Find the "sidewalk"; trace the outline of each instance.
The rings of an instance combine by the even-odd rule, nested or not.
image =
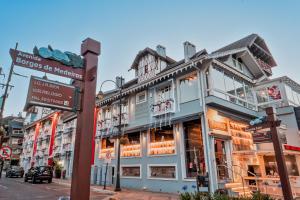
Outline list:
[[[153,192],[138,190],[124,188],[123,187],[121,192],[116,192],[112,191],[112,187],[108,186],[106,190],[103,190],[103,186],[95,185],[91,185],[91,190],[99,193],[111,195],[112,196],[107,197],[106,200],[177,200],[179,199],[177,194],[165,193],[157,192]],[[53,179],[53,182],[59,184],[65,185],[67,186],[71,186],[71,182],[70,180],[58,179]]]

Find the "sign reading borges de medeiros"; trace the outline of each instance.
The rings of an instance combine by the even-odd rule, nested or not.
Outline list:
[[[25,108],[36,105],[45,107],[54,108],[62,110],[67,110],[71,111],[75,110],[76,104],[76,88],[73,86],[61,83],[40,78],[32,76],[31,76]]]
[[[59,62],[53,60],[45,59],[36,55],[16,50],[12,49],[10,49],[10,54],[12,58],[13,64],[19,66],[39,71],[56,75],[74,79],[79,80],[83,80],[83,69],[81,68],[76,68],[69,66],[67,66]]]

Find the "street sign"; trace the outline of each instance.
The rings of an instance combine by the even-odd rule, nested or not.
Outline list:
[[[271,143],[272,141],[271,134],[268,130],[267,132],[260,132],[254,133],[252,134],[253,142],[254,144],[265,143]]]
[[[75,111],[76,109],[77,100],[76,89],[74,86],[69,85],[58,82],[48,80],[32,76],[30,82],[25,108],[26,109],[30,107],[35,105],[40,106],[59,109],[62,110]]]
[[[10,56],[11,54],[13,64],[19,66],[43,72],[52,74],[82,81],[83,79],[83,69],[81,68],[73,68],[75,67],[65,65],[57,61],[49,59],[46,59],[36,55],[20,51],[14,49],[10,49]]]
[[[0,157],[4,159],[10,158],[10,157],[12,153],[12,149],[10,147],[6,146],[4,148],[3,146],[0,150]]]
[[[107,151],[105,155],[104,162],[105,163],[106,163],[110,164],[111,162],[112,156],[110,151]]]
[[[257,131],[270,128],[271,124],[271,122],[270,124],[267,120],[266,122],[260,123],[261,124],[250,125],[247,127],[245,129],[246,132]],[[276,127],[278,127],[280,125],[281,121],[279,120],[278,120],[274,122]]]

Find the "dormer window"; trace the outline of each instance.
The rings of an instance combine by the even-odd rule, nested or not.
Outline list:
[[[148,65],[145,65],[144,70],[144,74],[147,74],[148,72]]]

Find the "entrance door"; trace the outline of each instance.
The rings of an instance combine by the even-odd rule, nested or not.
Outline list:
[[[217,172],[218,176],[218,180],[220,181],[228,179],[229,177],[227,165],[226,152],[225,143],[226,145],[226,140],[219,139],[215,139],[215,146],[214,144],[215,152],[215,156]]]

